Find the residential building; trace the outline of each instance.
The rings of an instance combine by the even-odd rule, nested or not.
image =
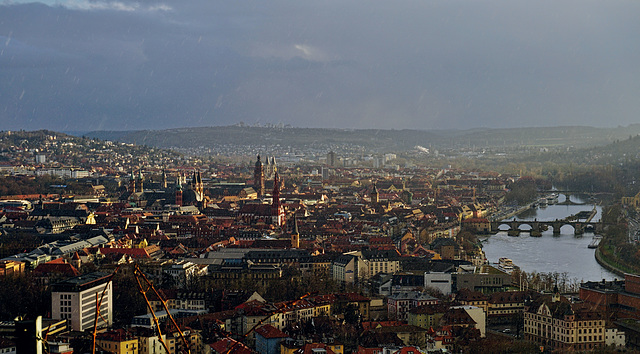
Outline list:
[[[437,304],[439,300],[425,293],[417,291],[410,292],[406,292],[393,294],[387,299],[387,305],[389,318],[393,320],[407,320],[409,311],[414,308],[426,305],[432,305]]]
[[[482,308],[485,313],[488,313],[488,297],[482,293],[478,291],[474,291],[466,288],[463,288],[458,291],[455,298],[456,302],[457,302],[463,305],[467,305]]]
[[[131,329],[138,339],[138,354],[155,354],[164,352],[164,348],[160,339],[157,334],[155,330],[144,328],[136,327],[132,327]],[[162,340],[166,342],[167,339],[165,334],[163,332],[162,336]]]
[[[357,280],[357,257],[352,255],[344,255],[340,256],[332,262],[331,269],[332,278],[339,282],[354,284]]]
[[[364,250],[362,251],[354,251],[346,253],[336,259],[332,263],[332,275],[333,279],[338,281],[357,284],[370,279],[380,273],[394,274],[400,270],[399,255],[396,251],[370,250]]]
[[[289,336],[275,327],[270,325],[265,325],[260,327],[255,330],[256,347],[256,351],[260,354],[280,354],[280,342]]]
[[[407,317],[407,322],[408,324],[427,329],[438,326],[441,319],[448,310],[450,305],[446,304],[439,303],[437,304],[433,304],[420,306],[409,310]]]
[[[92,329],[96,320],[98,322],[97,327],[102,328],[112,325],[113,319],[113,295],[111,279],[111,274],[99,272],[94,272],[65,280],[52,285],[51,301],[52,305],[52,318],[57,319],[69,319],[71,322],[71,328],[76,331],[84,331],[88,329]],[[97,303],[101,300],[99,312],[99,316],[96,316],[97,308]]]
[[[524,304],[526,296],[526,292],[522,291],[507,291],[503,292],[491,293],[488,300],[487,319],[491,324],[519,322],[524,311]]]
[[[169,263],[163,265],[163,273],[172,278],[174,282],[177,286],[184,286],[190,283],[191,280],[196,276],[206,274],[206,267],[201,267],[191,262],[182,260],[182,261],[173,262]]]
[[[626,343],[626,339],[625,332],[618,329],[614,327],[610,327],[605,329],[605,345],[609,347],[609,346],[619,348],[625,347]]]
[[[120,354],[138,354],[138,338],[132,334],[122,329],[118,329],[116,330],[99,333],[96,337],[96,348],[99,348],[98,352]]]
[[[231,338],[224,338],[216,342],[209,344],[210,353],[215,354],[225,354],[230,353],[232,348],[234,354],[253,354],[254,352],[242,342],[239,342]]]
[[[454,310],[457,309],[462,309],[472,318],[475,323],[475,328],[479,330],[481,338],[486,336],[486,312],[481,308],[474,306],[467,305],[465,306],[455,306],[450,308]]]
[[[24,273],[25,269],[25,264],[24,262],[9,260],[0,260],[0,277],[8,276],[13,275],[18,275]]]

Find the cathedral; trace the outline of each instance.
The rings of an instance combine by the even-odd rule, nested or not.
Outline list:
[[[200,170],[195,170],[189,180],[182,174],[177,175],[175,185],[168,185],[166,172],[162,171],[162,179],[160,183],[149,182],[148,185],[153,185],[152,188],[144,189],[144,177],[141,169],[137,174],[132,170],[127,191],[121,196],[121,200],[132,204],[139,207],[146,207],[151,206],[155,208],[161,208],[167,204],[172,204],[180,206],[187,206],[192,205],[202,209],[206,208],[207,204],[207,199],[204,192],[204,186]]]
[[[260,154],[259,156],[258,154],[254,169],[254,189],[256,190],[259,200],[265,196],[265,180],[275,179],[275,175],[277,174],[277,167],[275,157],[267,157],[267,161],[266,166],[261,160]]]
[[[285,225],[286,221],[285,211],[280,199],[280,190],[283,184],[278,174],[276,166],[275,158],[267,158],[267,162],[266,167],[262,160],[259,154],[255,163],[254,174],[254,188],[256,191],[259,199],[264,199],[266,194],[265,179],[269,176],[273,176],[273,180],[272,201],[271,205],[258,202],[244,204],[239,213],[244,220],[249,223],[264,222],[264,223],[281,227]]]

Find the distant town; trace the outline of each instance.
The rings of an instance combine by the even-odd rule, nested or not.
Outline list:
[[[376,151],[365,145],[323,142],[302,147],[254,145],[242,150],[236,145],[171,149],[43,131],[0,132],[0,353],[144,353],[375,354],[630,351],[640,350],[640,276],[637,269],[640,195],[635,193],[635,169],[626,164],[630,156],[619,157],[620,174],[610,166],[573,171],[556,161],[549,170],[540,166],[540,153],[568,151],[538,146],[486,151],[468,147],[447,149],[445,154],[432,147],[416,145],[410,150]],[[507,254],[488,260],[482,243],[500,232],[516,239],[521,232],[533,237],[556,237],[566,226],[574,237],[594,232],[590,260],[616,275],[616,279],[587,279],[575,283],[561,277],[562,269],[544,274],[520,267]],[[583,195],[589,201],[586,211],[555,220],[516,219],[522,212],[557,203],[560,192],[567,194],[564,205],[576,204],[569,195]],[[510,171],[491,169],[506,153],[535,154],[532,164],[510,165]],[[608,150],[580,154],[594,161],[599,158],[613,160],[611,151],[623,151],[618,141]],[[596,221],[596,205],[603,210]]]

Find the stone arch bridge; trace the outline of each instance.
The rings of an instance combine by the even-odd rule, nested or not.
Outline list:
[[[597,234],[602,233],[604,226],[603,222],[569,221],[563,219],[561,220],[548,221],[528,220],[521,220],[523,221],[514,220],[492,221],[491,224],[491,232],[495,233],[502,230],[498,229],[503,225],[507,225],[510,230],[525,232],[533,232],[535,231],[540,233],[550,228],[552,229],[554,235],[559,235],[561,227],[568,225],[574,229],[574,235],[582,235],[587,229]],[[523,225],[529,225],[531,229],[529,230],[522,230],[519,228]]]

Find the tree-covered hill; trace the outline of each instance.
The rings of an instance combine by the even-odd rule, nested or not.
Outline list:
[[[98,131],[86,133],[87,136],[108,140],[113,140],[164,148],[186,148],[213,147],[217,145],[275,145],[297,147],[303,147],[315,144],[335,144],[339,145],[350,144],[379,151],[400,151],[412,149],[417,145],[432,149],[467,148],[523,147],[522,146],[549,148],[567,147],[580,148],[605,145],[640,133],[640,125],[632,125],[627,127],[609,128],[581,127],[550,127],[495,129],[441,130],[376,130],[372,129],[360,130],[280,127],[255,127],[240,125],[231,126],[184,128],[161,130],[125,131]]]

